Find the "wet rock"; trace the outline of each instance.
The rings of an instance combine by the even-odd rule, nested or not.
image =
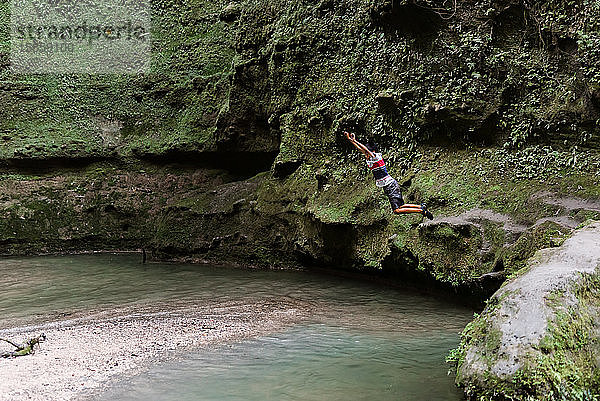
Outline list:
[[[599,360],[600,320],[600,222],[595,222],[578,231],[560,247],[540,251],[528,261],[528,267],[517,277],[509,281],[493,295],[483,313],[467,326],[463,334],[461,345],[453,356],[457,363],[457,384],[465,388],[466,394],[473,399],[503,400],[508,399],[548,400],[579,399],[593,399],[600,395],[599,379],[600,367],[595,363]]]

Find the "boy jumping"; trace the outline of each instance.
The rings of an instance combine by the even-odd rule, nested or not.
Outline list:
[[[428,210],[425,204],[420,205],[412,204],[404,204],[403,198],[397,181],[389,175],[385,166],[381,153],[377,153],[376,145],[368,143],[364,145],[356,140],[353,133],[343,132],[348,140],[367,158],[366,162],[369,168],[373,173],[377,187],[382,187],[385,193],[388,197],[394,214],[417,213],[421,214],[431,220],[433,217],[432,213]]]

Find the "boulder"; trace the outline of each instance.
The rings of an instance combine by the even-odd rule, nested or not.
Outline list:
[[[456,383],[463,388],[469,400],[596,400],[600,393],[600,222],[593,222],[578,230],[559,247],[538,251],[516,277],[509,280],[490,298],[484,311],[464,329],[459,347],[448,358],[457,365]]]

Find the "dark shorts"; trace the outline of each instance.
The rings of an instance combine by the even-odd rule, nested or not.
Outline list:
[[[391,183],[383,187],[384,192],[385,192],[389,199],[393,211],[394,210],[400,208],[404,203],[403,199],[399,185],[395,179]]]

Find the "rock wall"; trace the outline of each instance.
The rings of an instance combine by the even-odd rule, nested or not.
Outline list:
[[[153,3],[153,62],[150,74],[111,76],[16,75],[9,72],[8,29],[0,29],[0,152],[2,203],[1,252],[13,253],[112,248],[151,248],[156,256],[239,262],[264,265],[317,264],[398,275],[484,292],[495,289],[506,275],[519,269],[538,248],[557,245],[583,220],[600,217],[599,131],[600,46],[599,5],[591,0],[568,2],[482,1],[446,2],[428,0],[210,1],[161,0]],[[341,136],[343,129],[353,130],[360,139],[375,139],[382,147],[391,173],[402,185],[406,200],[428,203],[437,219],[421,224],[420,216],[393,216],[381,191],[374,186],[362,159]],[[1,3],[2,26],[7,27],[9,3]]]

